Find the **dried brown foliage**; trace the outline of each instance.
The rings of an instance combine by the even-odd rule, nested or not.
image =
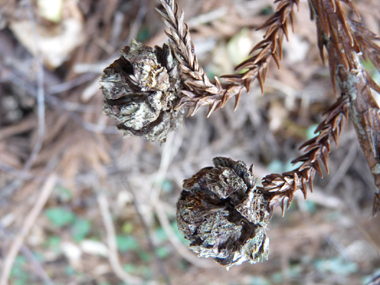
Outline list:
[[[312,183],[315,173],[323,177],[320,161],[324,164],[328,173],[327,157],[330,150],[330,139],[333,138],[336,144],[343,125],[343,117],[349,117],[354,124],[363,150],[378,188],[380,188],[380,159],[379,155],[380,129],[379,108],[371,93],[370,88],[380,93],[380,88],[367,73],[360,63],[360,55],[366,60],[370,60],[379,71],[380,47],[373,42],[380,38],[365,28],[362,22],[348,19],[341,3],[345,3],[360,17],[351,1],[325,0],[327,1],[310,1],[311,17],[316,19],[318,42],[321,58],[324,63],[323,49],[327,49],[331,78],[335,92],[339,86],[340,94],[336,102],[326,113],[326,119],[318,127],[316,137],[305,143],[300,147],[307,153],[292,162],[302,162],[302,165],[293,171],[281,174],[271,174],[264,177],[262,191],[266,191],[272,198],[270,204],[271,209],[277,205],[281,205],[283,210],[287,200],[292,201],[295,191],[299,189],[307,196],[307,182],[312,192]],[[189,114],[195,114],[199,108],[205,105],[210,105],[207,117],[215,110],[222,108],[230,97],[236,96],[235,109],[244,88],[248,91],[253,80],[258,78],[262,92],[267,72],[269,60],[273,58],[279,68],[282,55],[282,41],[285,34],[287,38],[289,21],[293,27],[294,9],[294,4],[298,5],[298,1],[274,1],[279,3],[276,12],[258,29],[267,28],[264,39],[255,46],[250,53],[251,57],[236,67],[236,71],[248,69],[245,73],[221,76],[229,84],[221,84],[219,79],[215,76],[215,84],[209,81],[202,68],[198,63],[191,40],[188,27],[183,21],[183,12],[179,13],[179,7],[172,1],[161,0],[165,12],[159,11],[170,30],[167,32],[183,73],[184,83],[183,95],[177,108],[184,106],[189,107]]]
[[[288,207],[293,199],[295,191],[300,190],[303,192],[305,199],[307,198],[307,182],[309,185],[311,192],[313,192],[313,179],[316,173],[323,177],[321,166],[321,161],[328,171],[328,164],[327,160],[330,149],[330,139],[333,138],[336,145],[343,125],[344,118],[347,118],[347,100],[343,98],[339,98],[337,102],[327,111],[327,117],[317,128],[318,135],[305,143],[299,148],[304,150],[307,153],[295,159],[292,163],[302,162],[301,166],[292,171],[280,174],[271,174],[264,177],[262,181],[263,186],[261,190],[269,193],[272,197],[270,200],[269,206],[272,210],[275,206],[280,205],[284,213],[286,206],[286,202]]]
[[[262,187],[257,187],[257,194],[263,196],[269,213],[279,204],[282,208],[283,212],[293,199],[295,191],[302,190],[306,200],[308,186],[313,192],[313,179],[316,173],[323,178],[322,163],[328,172],[328,156],[331,148],[330,141],[334,139],[336,146],[343,127],[344,117],[353,122],[363,151],[366,157],[377,186],[380,190],[380,110],[373,96],[371,89],[380,93],[380,88],[373,80],[361,64],[361,57],[372,62],[379,71],[380,47],[374,43],[379,37],[365,28],[360,21],[348,19],[347,14],[342,5],[345,4],[360,18],[351,0],[310,0],[311,18],[316,20],[318,45],[323,63],[325,48],[327,52],[331,79],[337,100],[327,111],[325,120],[318,126],[315,137],[304,143],[300,148],[306,153],[292,161],[301,165],[295,169],[281,174],[269,174],[262,179]],[[164,22],[169,29],[166,33],[170,40],[170,47],[177,61],[181,72],[181,89],[177,105],[172,105],[169,109],[177,110],[183,107],[188,107],[188,115],[193,115],[203,106],[209,106],[208,117],[214,111],[223,107],[230,98],[236,96],[235,109],[244,90],[249,92],[251,84],[257,77],[262,92],[268,69],[269,62],[272,57],[279,68],[282,57],[282,43],[284,36],[288,39],[288,25],[294,25],[294,7],[299,4],[298,0],[279,0],[274,2],[278,4],[276,11],[259,29],[267,28],[264,38],[250,51],[250,58],[238,65],[235,69],[239,73],[222,76],[222,81],[215,76],[215,82],[210,81],[198,61],[187,25],[184,21],[184,14],[173,0],[160,0],[164,11],[158,10]],[[192,241],[192,248],[202,256],[213,257],[221,264],[229,266],[240,263],[242,256],[231,244],[237,240],[242,241],[244,234],[235,229],[231,223],[234,219],[224,211],[234,212],[236,204],[230,202],[235,198],[223,192],[231,193],[241,186],[234,184],[236,174],[220,168],[220,162],[216,161],[215,168],[206,168],[184,182],[184,189],[178,204],[178,216],[180,228],[187,238]],[[375,194],[373,213],[377,213],[380,207],[379,194]],[[225,213],[219,217],[216,213],[222,209]],[[242,259],[253,261],[256,257],[248,258]],[[212,210],[207,208],[211,205]]]
[[[369,58],[378,69],[378,58],[380,49],[372,40],[379,39],[359,22],[349,21],[339,1],[310,1],[312,18],[316,18],[318,41],[321,57],[324,62],[323,49],[327,49],[331,79],[336,93],[338,84],[340,91],[340,95],[337,102],[329,109],[326,120],[317,128],[318,136],[300,146],[308,153],[294,160],[294,162],[303,162],[300,167],[288,173],[279,174],[272,174],[263,178],[263,188],[276,195],[272,198],[271,206],[281,204],[284,209],[285,199],[292,200],[295,191],[300,188],[306,197],[307,188],[306,184],[308,180],[312,191],[312,180],[316,171],[321,177],[323,176],[318,158],[321,158],[328,172],[327,157],[330,150],[330,136],[334,139],[336,144],[342,127],[342,118],[349,116],[354,125],[363,151],[366,157],[377,186],[380,190],[380,154],[379,150],[380,134],[380,115],[379,108],[371,92],[371,88],[379,92],[380,88],[372,79],[360,63],[360,53],[364,54],[364,58]],[[347,4],[352,10],[356,11],[351,1],[340,1]]]
[[[230,98],[236,96],[235,110],[238,104],[244,88],[249,92],[251,83],[257,78],[260,84],[262,92],[268,69],[268,65],[271,58],[273,58],[279,68],[282,57],[282,43],[284,35],[288,38],[288,33],[289,19],[292,26],[294,17],[294,4],[298,5],[299,1],[295,0],[275,1],[280,2],[274,15],[267,20],[259,29],[267,28],[264,39],[253,48],[250,53],[251,57],[239,65],[235,69],[237,72],[248,68],[248,70],[240,74],[239,73],[222,76],[223,80],[228,84],[221,84],[219,79],[215,76],[215,83],[211,82],[198,62],[191,39],[188,27],[184,21],[183,10],[180,14],[178,6],[174,1],[170,1],[160,0],[166,12],[157,10],[162,16],[165,23],[170,30],[165,32],[171,40],[171,45],[176,54],[184,76],[184,83],[185,87],[182,91],[183,96],[176,108],[184,106],[190,107],[188,114],[194,115],[202,106],[210,105],[207,116],[209,117],[213,111],[223,107]]]

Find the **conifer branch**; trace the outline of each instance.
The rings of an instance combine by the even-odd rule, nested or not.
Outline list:
[[[323,175],[321,165],[321,161],[328,172],[328,155],[330,151],[330,143],[331,137],[335,142],[336,146],[344,123],[343,119],[348,117],[348,97],[340,97],[335,104],[331,106],[327,112],[327,117],[317,128],[318,135],[305,143],[299,147],[307,153],[292,161],[292,163],[302,162],[301,166],[292,171],[279,174],[271,174],[264,177],[262,181],[263,186],[259,189],[268,195],[270,213],[272,213],[274,207],[280,205],[284,214],[285,208],[288,208],[293,199],[295,191],[300,190],[303,192],[305,199],[307,198],[307,183],[312,193],[313,191],[313,179],[316,172],[322,179]]]
[[[215,76],[215,83],[210,82],[201,66],[199,65],[190,36],[188,27],[183,20],[183,11],[179,12],[178,6],[171,0],[160,0],[166,12],[157,10],[161,15],[165,24],[170,30],[165,32],[171,40],[171,46],[175,53],[185,78],[184,83],[185,87],[182,91],[182,96],[180,101],[176,108],[186,106],[190,109],[188,115],[194,115],[202,106],[209,105],[209,111],[206,117],[209,117],[213,111],[223,107],[230,98],[236,96],[235,109],[236,109],[242,93],[245,89],[249,92],[251,83],[257,78],[260,84],[262,93],[270,59],[273,58],[279,68],[282,57],[282,42],[285,34],[288,39],[288,31],[289,21],[293,28],[294,18],[294,4],[298,5],[299,0],[278,0],[274,2],[279,3],[276,11],[259,29],[268,28],[263,40],[256,45],[250,52],[251,57],[239,65],[235,68],[236,72],[246,69],[249,69],[241,74],[237,73],[220,77],[228,84],[221,84],[219,79]]]
[[[292,162],[303,162],[300,167],[292,171],[281,174],[272,174],[263,178],[263,190],[271,194],[270,205],[271,211],[275,205],[281,205],[283,212],[287,199],[289,204],[293,198],[295,191],[299,189],[304,193],[305,199],[307,190],[306,182],[308,181],[312,192],[312,180],[316,171],[322,178],[322,171],[318,160],[320,157],[328,172],[327,157],[330,150],[328,138],[333,137],[336,143],[342,127],[342,118],[349,116],[355,127],[361,147],[366,157],[377,187],[380,188],[380,109],[372,95],[371,88],[379,92],[380,88],[371,78],[360,62],[360,55],[371,60],[377,69],[379,69],[379,62],[380,48],[372,41],[380,39],[363,26],[361,22],[349,21],[339,2],[345,2],[353,11],[357,13],[353,4],[348,0],[337,1],[333,0],[311,0],[310,5],[312,12],[312,17],[316,19],[318,38],[318,44],[322,61],[324,61],[323,48],[327,49],[331,79],[336,93],[339,85],[340,96],[337,102],[329,109],[327,119],[318,127],[319,135],[301,146],[307,153]],[[375,195],[373,212],[377,213],[379,206],[378,195]]]
[[[267,258],[269,241],[265,233],[267,224],[274,207],[281,206],[283,213],[293,200],[295,191],[301,190],[306,200],[308,188],[313,192],[313,180],[316,173],[323,178],[323,165],[328,173],[328,158],[331,140],[337,145],[345,118],[353,122],[359,141],[375,179],[375,183],[380,190],[380,110],[370,89],[380,93],[380,89],[361,64],[361,58],[368,60],[380,71],[380,47],[374,43],[379,37],[364,27],[361,22],[348,19],[341,3],[346,4],[360,17],[352,2],[348,0],[309,0],[312,18],[316,21],[318,43],[321,59],[325,61],[324,50],[327,51],[331,79],[337,100],[327,111],[325,119],[317,128],[315,137],[301,145],[304,154],[291,162],[302,164],[292,171],[279,174],[269,174],[263,178],[261,187],[256,186],[252,168],[248,169],[244,162],[221,157],[213,159],[215,167],[206,167],[184,182],[182,194],[177,204],[177,220],[180,230],[191,243],[190,247],[201,256],[212,257],[220,264],[228,267],[246,261],[254,263]],[[154,49],[132,41],[131,46],[124,49],[121,57],[105,70],[101,83],[105,97],[104,112],[122,122],[119,126],[126,136],[139,135],[154,141],[164,141],[168,132],[176,128],[182,119],[181,107],[188,106],[188,115],[194,115],[202,106],[209,105],[208,117],[215,110],[223,107],[230,98],[236,97],[235,109],[243,91],[249,92],[252,81],[258,79],[262,92],[270,60],[273,58],[279,69],[282,56],[282,44],[284,36],[288,39],[288,26],[294,23],[294,4],[298,5],[300,0],[275,0],[278,5],[275,13],[259,29],[267,28],[264,39],[255,46],[250,53],[251,57],[236,67],[236,72],[247,69],[242,73],[222,76],[222,82],[215,76],[215,82],[210,81],[197,59],[188,26],[184,21],[184,14],[173,0],[160,0],[164,11],[158,10],[169,30],[165,32],[170,40],[170,48],[166,45]],[[374,216],[380,209],[380,193],[375,193],[373,207]]]

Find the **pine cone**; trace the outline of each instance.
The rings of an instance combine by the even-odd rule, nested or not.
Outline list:
[[[142,136],[151,141],[159,141],[164,142],[168,133],[173,130],[182,122],[183,112],[179,110],[174,110],[174,106],[178,103],[181,87],[180,74],[177,62],[173,55],[169,46],[165,44],[162,48],[156,46],[154,49],[132,40],[130,46],[126,46],[121,52],[122,56],[105,69],[100,82],[104,97],[103,110],[109,116],[121,122],[116,128],[122,131],[125,137],[134,135],[138,136]]]
[[[249,171],[244,162],[216,156],[213,160],[215,167],[205,167],[192,177],[184,181],[182,194],[177,204],[177,221],[179,229],[191,243],[190,248],[202,257],[212,257],[221,265],[229,267],[240,264],[247,260],[252,264],[268,258],[269,248],[269,240],[265,232],[269,215],[267,209],[268,203],[263,194],[256,190],[255,179],[252,173],[252,165]]]

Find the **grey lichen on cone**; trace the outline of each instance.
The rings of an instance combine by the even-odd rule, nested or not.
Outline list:
[[[100,82],[104,97],[103,110],[106,114],[120,122],[117,128],[127,137],[134,135],[144,137],[150,141],[159,141],[164,142],[169,132],[177,128],[182,121],[184,114],[182,110],[175,110],[174,108],[178,102],[181,89],[180,73],[177,61],[173,55],[169,46],[164,44],[162,48],[157,46],[154,49],[132,40],[130,46],[126,46],[121,52],[122,56],[104,70]]]
[[[266,229],[269,217],[268,202],[265,197],[256,187],[255,179],[252,172],[252,165],[249,170],[244,162],[216,156],[213,160],[215,167],[205,167],[192,177],[184,181],[183,190],[177,204],[177,221],[179,229],[191,243],[189,247],[201,257],[212,257],[220,264],[228,268],[245,262],[255,263],[268,259],[269,249],[269,240],[266,234]]]

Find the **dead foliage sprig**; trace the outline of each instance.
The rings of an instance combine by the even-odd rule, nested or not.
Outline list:
[[[330,149],[330,139],[333,138],[337,147],[339,136],[343,127],[344,119],[348,117],[348,97],[340,97],[335,104],[331,106],[327,113],[326,119],[317,127],[316,132],[320,132],[317,136],[301,145],[300,149],[302,149],[307,153],[292,161],[292,163],[302,162],[301,166],[294,170],[280,174],[271,174],[263,177],[261,190],[269,195],[269,207],[271,214],[275,206],[280,205],[284,214],[285,208],[288,208],[294,196],[295,191],[300,190],[303,192],[305,199],[307,198],[307,183],[312,193],[313,191],[313,179],[316,172],[323,178],[323,173],[321,167],[321,161],[328,172],[328,164],[327,160]]]
[[[342,127],[342,117],[349,117],[355,127],[361,146],[366,157],[377,186],[380,190],[380,113],[379,108],[371,92],[371,88],[379,92],[380,88],[369,75],[360,62],[360,55],[363,54],[364,59],[371,60],[375,67],[379,69],[379,63],[380,47],[375,44],[373,40],[380,40],[377,36],[365,28],[361,22],[348,20],[340,2],[344,2],[359,16],[353,4],[347,0],[340,1],[330,0],[323,1],[311,0],[310,4],[312,18],[316,19],[318,38],[318,44],[322,61],[324,61],[323,49],[327,49],[331,78],[336,94],[338,85],[340,92],[340,96],[335,104],[331,107],[325,120],[318,128],[319,134],[314,138],[301,146],[307,153],[292,162],[303,162],[300,167],[292,171],[281,174],[271,174],[263,178],[263,189],[272,195],[270,204],[271,208],[280,204],[283,210],[287,200],[291,203],[295,191],[301,189],[306,198],[307,188],[306,183],[308,181],[312,192],[312,180],[316,172],[322,177],[320,161],[324,164],[328,173],[327,156],[330,150],[329,141],[331,136],[336,142]],[[377,201],[379,197],[375,195],[373,212],[377,213],[379,206]]]
[[[306,200],[308,188],[313,192],[313,180],[316,173],[323,178],[322,164],[328,170],[328,158],[331,148],[330,144],[333,139],[336,145],[342,130],[345,117],[353,122],[362,148],[375,179],[376,186],[380,189],[380,110],[371,92],[371,88],[380,93],[380,89],[361,64],[361,57],[372,62],[379,71],[380,47],[373,42],[380,38],[367,30],[361,22],[348,19],[342,5],[346,4],[359,16],[351,0],[310,0],[311,17],[316,20],[318,42],[321,58],[324,63],[324,49],[328,54],[328,62],[333,88],[338,97],[335,103],[327,110],[325,119],[318,127],[314,138],[304,143],[300,148],[306,153],[292,161],[302,164],[295,169],[281,174],[269,174],[262,179],[262,186],[257,188],[251,168],[247,168],[244,162],[225,158],[214,158],[214,167],[206,167],[189,179],[185,180],[181,196],[177,204],[177,220],[181,232],[192,242],[190,246],[201,256],[212,257],[222,265],[229,266],[248,260],[252,263],[262,260],[267,254],[268,241],[264,235],[267,222],[275,206],[281,206],[283,213],[293,200],[295,191],[302,190]],[[184,14],[173,0],[160,0],[165,11],[158,10],[169,29],[166,33],[170,39],[170,48],[152,50],[139,44],[140,48],[149,51],[147,56],[143,57],[141,52],[130,54],[125,52],[120,60],[120,70],[125,72],[132,78],[139,78],[139,86],[131,91],[134,97],[141,90],[148,88],[151,92],[138,107],[137,102],[130,100],[127,106],[122,101],[117,110],[122,115],[120,119],[128,124],[134,120],[141,120],[138,125],[144,129],[147,118],[143,106],[151,108],[155,104],[160,106],[167,101],[174,102],[164,110],[171,114],[185,105],[189,110],[188,114],[194,115],[202,106],[209,105],[208,116],[215,110],[223,107],[229,99],[236,96],[235,109],[244,90],[249,91],[251,83],[257,78],[262,91],[271,57],[280,68],[283,38],[288,36],[288,26],[293,24],[294,3],[298,6],[300,0],[277,0],[278,6],[276,12],[258,29],[267,28],[264,39],[255,46],[250,53],[251,57],[235,68],[236,72],[248,69],[242,73],[223,76],[224,84],[215,76],[215,82],[210,81],[197,59],[188,26],[184,22]],[[122,73],[112,70],[106,81],[111,84],[107,90],[112,100],[116,96],[124,96],[123,89],[125,84],[118,76]],[[372,212],[377,213],[380,208],[380,194],[376,193]],[[152,135],[157,137],[157,125],[156,121],[152,125]],[[154,78],[155,84],[146,85],[149,78]],[[165,86],[166,93],[160,93]],[[173,86],[173,77],[177,83]],[[247,251],[251,256],[244,256]],[[159,109],[156,115],[161,114]],[[175,125],[178,119],[174,118]]]
[[[279,68],[282,57],[282,45],[284,34],[288,39],[288,31],[289,21],[293,28],[294,10],[294,4],[298,5],[299,0],[290,0],[274,1],[279,3],[275,14],[268,19],[259,29],[267,28],[264,39],[257,44],[250,52],[251,57],[236,67],[234,71],[238,72],[244,69],[249,69],[239,75],[239,73],[221,76],[228,84],[222,84],[219,79],[215,76],[215,83],[211,82],[198,62],[191,39],[188,26],[183,22],[184,16],[183,11],[180,12],[178,7],[173,0],[159,0],[166,11],[157,10],[163,18],[163,20],[169,29],[166,33],[171,40],[171,46],[175,51],[177,59],[180,65],[185,78],[184,83],[185,87],[181,92],[183,96],[176,108],[187,106],[189,110],[188,114],[194,115],[202,106],[209,105],[209,110],[207,116],[208,118],[213,111],[223,107],[230,98],[236,96],[235,109],[245,88],[249,92],[251,84],[257,77],[260,84],[262,92],[268,69],[270,59],[273,58]]]

